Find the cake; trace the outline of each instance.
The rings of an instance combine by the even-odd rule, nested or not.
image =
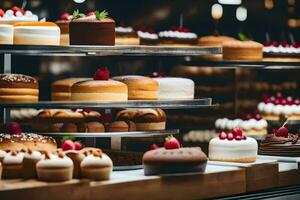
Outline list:
[[[121,101],[127,101],[128,99],[128,90],[126,84],[123,83],[118,81],[112,80],[109,79],[109,73],[107,69],[106,68],[102,68],[97,70],[94,76],[94,80],[90,80],[78,82],[72,85],[71,92],[71,100],[74,101],[97,101],[95,102],[104,101],[116,102]]]
[[[10,9],[6,10],[5,12],[1,9],[2,12],[0,12],[0,24],[10,24],[12,25],[18,22],[37,22],[38,20],[38,16],[32,13],[31,11],[27,10],[28,11],[22,10],[22,9],[15,6]]]
[[[104,11],[100,12],[96,11],[92,15],[88,16],[84,16],[77,11],[74,11],[73,18],[69,26],[70,44],[73,45],[115,45],[115,21],[108,17],[108,12]]]
[[[238,128],[234,128],[230,133],[226,134],[225,132],[221,132],[217,138],[213,138],[209,143],[209,160],[216,161],[228,162],[249,163],[255,162],[257,157],[258,145],[256,140],[250,137],[244,136],[242,130]]]
[[[152,30],[144,29],[140,29],[137,33],[139,37],[140,41],[140,44],[143,45],[157,45],[159,41],[159,37],[157,33]]]
[[[13,36],[14,30],[12,25],[1,24],[0,22],[0,44],[13,44]]]
[[[234,41],[235,39],[231,37],[227,36],[217,35],[210,35],[208,36],[203,36],[198,39],[198,45],[201,46],[209,46],[218,47],[222,47],[223,43],[226,41]]]
[[[295,134],[289,133],[289,130],[285,127],[283,126],[278,129],[273,131],[272,133],[267,135],[265,139],[261,141],[259,149],[259,154],[262,155],[276,156],[293,157],[300,157],[300,143],[299,134]]]
[[[198,41],[198,37],[196,33],[191,32],[189,29],[185,28],[177,28],[175,27],[170,30],[162,31],[158,33],[160,40],[159,44],[161,45],[172,46],[188,46],[197,45]]]
[[[60,40],[60,45],[66,46],[70,44],[69,33],[69,24],[73,17],[74,16],[67,14],[69,13],[65,13],[60,16],[60,20],[59,20],[55,22],[59,27],[61,31]]]
[[[275,121],[279,120],[281,116],[287,117],[290,120],[299,120],[300,118],[300,100],[296,98],[294,98],[290,96],[284,97],[281,93],[277,93],[276,96],[264,96],[263,102],[258,103],[258,111],[260,112],[264,119],[271,121]]]
[[[115,40],[115,44],[118,45],[138,45],[140,44],[140,40],[137,34],[132,27],[121,24],[121,25],[115,28],[116,37]]]
[[[161,100],[177,100],[194,99],[195,84],[193,80],[185,78],[169,77],[159,77],[153,79],[158,82],[159,86],[159,95],[158,99]]]
[[[128,89],[128,99],[131,100],[157,100],[158,98],[158,92],[159,86],[157,82],[151,78],[142,76],[130,75],[126,75],[128,76],[117,76],[112,78],[113,80],[122,82],[123,83],[127,85]]]
[[[23,162],[22,166],[23,164],[22,170],[23,178],[27,179],[32,178],[36,178],[37,176],[36,170],[35,165],[36,167],[37,162],[43,158],[43,155],[38,151],[33,151],[30,149],[28,149],[24,154]]]
[[[51,22],[22,22],[14,24],[14,44],[23,45],[59,45],[60,43],[60,29],[55,23]]]
[[[67,101],[71,100],[71,89],[72,85],[76,83],[81,81],[88,80],[88,78],[68,78],[66,79],[58,80],[52,83],[51,86],[51,100],[54,101]]]
[[[136,130],[139,131],[148,131],[161,130],[165,130],[166,126],[166,115],[164,111],[160,109],[126,109],[117,113],[116,118],[116,120],[131,121],[135,122]]]
[[[279,43],[277,41],[271,42],[272,41],[268,41],[264,43],[263,52],[266,56],[271,56],[271,57],[275,56],[278,57],[278,56],[282,57],[295,56],[300,53],[300,47],[298,43],[289,44],[286,41]]]
[[[38,83],[36,79],[32,77],[20,74],[0,74],[0,102],[3,103],[25,102],[37,102],[38,100],[39,92],[39,88]]]
[[[263,55],[262,48],[263,50],[263,45],[257,42],[251,41],[242,41],[234,40],[232,41],[227,41],[223,43],[223,59],[226,60],[246,60],[261,61],[263,57]]]
[[[8,179],[21,178],[22,176],[22,165],[23,161],[24,153],[15,151],[11,151],[11,152],[7,154],[4,158],[2,162],[3,166],[3,178]]]

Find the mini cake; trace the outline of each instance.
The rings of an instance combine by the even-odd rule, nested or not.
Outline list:
[[[13,44],[13,30],[14,30],[12,25],[10,25],[0,24],[0,44]]]
[[[160,45],[164,45],[171,46],[169,45],[180,46],[186,46],[197,45],[198,41],[198,37],[196,33],[191,32],[189,29],[185,28],[173,28],[170,30],[162,31],[158,33],[160,40]]]
[[[1,8],[0,17],[0,24],[10,24],[12,25],[18,22],[37,22],[38,20],[38,16],[32,13],[31,11],[27,10],[28,11],[22,10],[22,9],[15,6],[10,9],[9,9],[4,12]]]
[[[137,33],[140,39],[140,44],[143,45],[157,45],[159,41],[159,37],[157,33],[156,34],[153,30],[141,29],[137,32]]]
[[[128,89],[128,99],[131,100],[157,100],[158,98],[158,91],[159,87],[158,83],[154,80],[148,77],[131,75],[126,75],[128,76],[118,76],[111,78],[114,80],[119,81],[127,85]]]
[[[56,81],[51,84],[51,100],[54,101],[67,101],[71,100],[71,88],[74,83],[86,80],[89,80],[86,78],[66,78],[68,79],[64,79]]]
[[[112,172],[113,166],[112,160],[105,154],[100,151],[93,151],[92,155],[87,155],[82,161],[80,165],[81,173],[81,177],[95,180],[99,181],[104,180],[109,180]]]
[[[36,178],[37,176],[36,169],[35,167],[37,162],[43,158],[43,155],[38,151],[33,151],[30,149],[28,149],[26,153],[24,155],[23,162],[23,166],[22,170],[23,178],[27,179],[32,178]]]
[[[270,134],[268,134],[266,138],[260,143],[259,152],[260,155],[279,156],[295,157],[299,157],[300,155],[300,143],[299,134],[291,134],[287,128],[283,126],[276,130],[275,130]]]
[[[195,84],[193,80],[185,78],[167,77],[158,77],[160,78],[155,78],[153,79],[159,83],[159,100],[179,100],[190,99],[194,99],[194,96]]]
[[[2,162],[3,166],[3,178],[12,179],[17,178],[21,178],[22,176],[22,165],[24,154],[25,153],[19,153],[15,151],[12,151],[5,156]]]
[[[134,123],[130,121],[116,121],[109,123],[106,130],[108,132],[129,132],[136,131],[136,127],[135,123]]]
[[[206,167],[207,162],[207,158],[205,154],[201,150],[201,148],[197,147],[184,148],[180,148],[180,145],[177,139],[173,137],[169,137],[166,141],[163,148],[159,148],[158,149],[156,145],[152,145],[153,149],[149,151],[144,154],[143,159],[144,171],[145,175],[153,175],[175,173],[200,172],[204,172]]]
[[[66,181],[70,180],[72,179],[73,171],[73,163],[71,159],[63,154],[61,151],[58,155],[46,153],[45,158],[41,160],[36,164],[36,168],[38,177],[39,180],[51,182]]]
[[[215,35],[217,36],[213,35],[209,35],[211,36],[204,36],[199,38],[198,41],[198,45],[201,46],[207,46],[222,47],[223,43],[226,41],[234,41],[235,39],[231,37],[227,36]]]
[[[140,44],[140,40],[137,34],[132,27],[127,26],[123,25],[121,25],[115,28],[115,30],[116,35],[115,42],[116,45],[138,45]]]
[[[258,61],[262,60],[263,56],[263,51],[262,53],[263,45],[257,42],[251,41],[242,41],[234,40],[232,41],[227,41],[223,43],[223,59],[226,60],[249,60]]]
[[[70,44],[69,35],[69,24],[70,22],[73,18],[73,16],[68,14],[69,13],[65,13],[61,15],[60,20],[59,20],[55,22],[59,27],[61,31],[60,40],[60,45],[67,46]]]
[[[23,102],[37,102],[38,100],[39,92],[39,88],[38,83],[36,79],[32,77],[20,74],[0,74],[0,102],[2,103]]]
[[[137,132],[138,131],[144,131],[165,130],[166,124],[166,115],[164,111],[160,109],[125,109],[127,110],[123,110],[118,113],[117,112],[116,119],[119,120],[128,121],[132,121],[135,123]]]
[[[96,72],[94,76],[94,80],[90,80],[78,82],[73,85],[71,89],[71,100],[74,101],[111,101],[115,102],[120,101],[127,101],[128,99],[128,90],[126,84],[123,83],[118,81],[113,80],[109,80],[109,71],[105,68],[101,68],[96,71]]]
[[[60,29],[55,23],[49,22],[25,22],[21,23],[18,23],[14,24],[14,44],[25,45],[59,45],[60,43]]]
[[[82,16],[78,11],[74,11],[73,18],[69,25],[70,33],[69,32],[70,38],[70,44],[73,45],[115,45],[115,21],[108,17],[108,12],[104,11],[101,12],[95,11],[93,15],[87,16]]]
[[[277,93],[275,97],[274,96],[268,97],[270,96],[265,96],[263,100],[263,102],[258,103],[258,110],[265,119],[271,121],[275,120],[279,120],[281,116],[285,116],[286,117],[290,120],[300,120],[300,101],[299,99],[295,99],[291,96],[285,97],[280,93]]]
[[[258,145],[256,140],[250,137],[248,137],[244,136],[242,130],[238,128],[234,128],[230,133],[226,134],[225,132],[221,132],[218,138],[215,138],[209,141],[209,159],[213,161],[235,162],[244,163],[248,163],[255,162],[257,157]]]

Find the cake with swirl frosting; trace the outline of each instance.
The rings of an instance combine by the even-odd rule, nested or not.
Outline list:
[[[159,41],[159,37],[157,33],[151,29],[141,29],[137,31],[138,36],[139,36],[141,46],[142,45],[157,45]]]
[[[140,44],[140,40],[137,34],[134,30],[133,27],[127,26],[123,24],[121,24],[121,25],[115,28],[116,37],[115,40],[115,44],[118,45],[138,45]]]
[[[264,96],[263,101],[258,104],[258,109],[261,114],[266,120],[275,121],[279,120],[281,116],[283,116],[290,120],[300,120],[300,100],[296,98],[294,98],[290,96],[284,97],[281,93],[277,93],[276,96]]]
[[[175,27],[169,30],[162,31],[158,33],[160,40],[160,45],[165,45],[169,46],[171,45],[180,46],[184,46],[197,45],[198,43],[198,38],[197,34],[190,31],[189,29],[185,28],[177,28]]]

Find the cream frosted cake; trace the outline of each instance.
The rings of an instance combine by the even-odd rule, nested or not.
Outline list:
[[[12,25],[0,24],[0,44],[13,44],[13,27]]]
[[[255,162],[257,157],[258,145],[256,140],[250,137],[248,137],[244,136],[242,130],[238,128],[234,128],[230,133],[226,134],[225,132],[221,132],[217,138],[212,139],[209,143],[209,160],[216,161],[234,162],[247,163]]]
[[[27,10],[28,11],[22,10],[22,9],[15,6],[10,9],[9,9],[4,12],[4,10],[0,9],[0,24],[13,24],[17,22],[37,22],[38,20],[38,16],[32,13],[31,11]]]

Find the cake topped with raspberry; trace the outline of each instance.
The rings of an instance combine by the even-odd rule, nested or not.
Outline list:
[[[297,43],[289,43],[286,41],[279,42],[277,41],[267,41],[264,43],[263,52],[268,55],[269,54],[285,55],[289,55],[298,54],[300,53],[300,45]]]
[[[1,9],[0,10],[0,24],[12,24],[18,22],[34,22],[38,21],[38,16],[32,13],[31,11],[22,9],[16,6],[12,7],[12,8],[5,11]]]
[[[173,44],[180,45],[196,45],[198,42],[198,37],[196,33],[191,32],[188,28],[182,28],[184,27],[179,28],[177,27],[173,27],[169,30],[167,30],[159,32],[160,42],[163,45],[169,45]]]
[[[159,38],[158,34],[152,29],[150,29],[142,28],[138,30],[137,33],[140,40],[141,45],[154,45],[158,44]]]

